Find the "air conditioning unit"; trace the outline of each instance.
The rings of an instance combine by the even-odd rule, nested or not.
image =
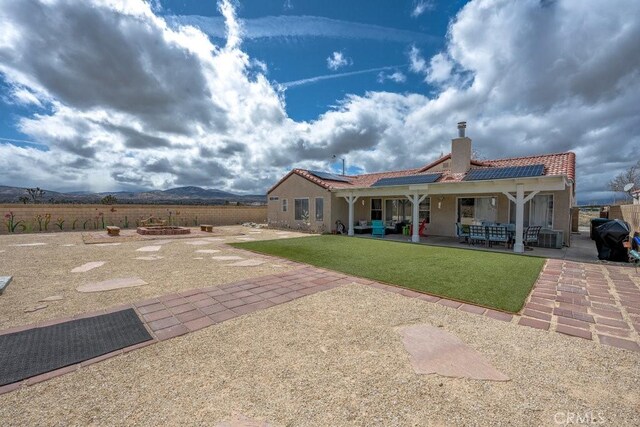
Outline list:
[[[543,248],[550,248],[561,249],[563,246],[563,231],[559,230],[542,229],[539,234],[537,243],[535,246]]]

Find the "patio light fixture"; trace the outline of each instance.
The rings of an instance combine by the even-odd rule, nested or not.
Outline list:
[[[441,209],[442,203],[442,202],[444,198],[443,196],[442,196],[438,198],[438,204],[437,202],[438,209]]]

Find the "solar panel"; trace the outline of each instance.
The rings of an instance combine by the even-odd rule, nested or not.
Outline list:
[[[520,166],[496,168],[485,168],[473,169],[468,172],[464,179],[466,181],[490,180],[495,179],[501,179],[542,176],[544,173],[544,164],[537,164],[535,165]]]
[[[332,173],[317,171],[313,171],[309,170],[308,172],[313,175],[321,179],[334,181],[345,182],[350,182],[346,177],[338,175]]]
[[[432,183],[436,181],[440,178],[442,174],[438,173],[436,174],[410,175],[408,176],[389,178],[382,178],[375,182],[372,186],[373,187],[387,186],[404,185],[421,184]]]

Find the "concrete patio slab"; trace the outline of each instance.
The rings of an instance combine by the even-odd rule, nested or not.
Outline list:
[[[250,260],[245,260],[236,262],[228,265],[232,266],[245,267],[258,266],[263,264],[267,261],[256,259],[248,259]]]
[[[240,260],[244,260],[245,258],[238,256],[215,256],[210,259],[212,259],[218,261],[225,261]]]

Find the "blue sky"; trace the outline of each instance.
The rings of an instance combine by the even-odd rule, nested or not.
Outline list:
[[[615,7],[606,2],[557,0],[387,1],[246,1],[40,0],[0,1],[0,185],[39,186],[54,190],[117,191],[195,185],[243,193],[262,193],[292,167],[339,170],[341,164],[331,160],[333,155],[344,158],[351,173],[417,167],[449,151],[457,121],[466,120],[475,151],[485,159],[573,151],[577,154],[579,200],[610,200],[607,182],[638,160],[640,37],[640,2],[622,0]]]

